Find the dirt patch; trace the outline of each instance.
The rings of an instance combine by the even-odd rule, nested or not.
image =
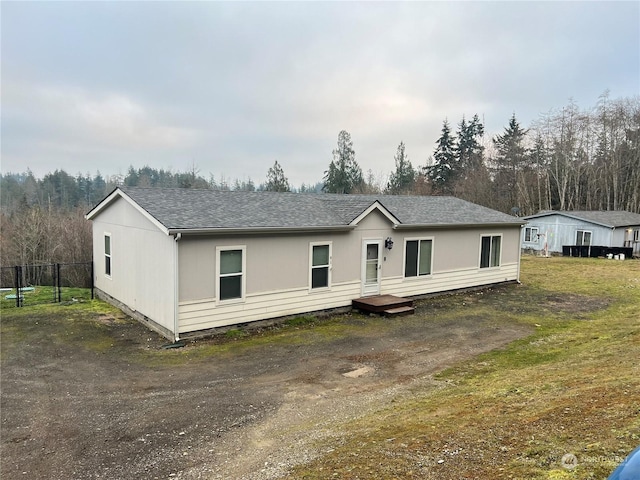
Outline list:
[[[485,296],[470,294],[421,303],[416,315],[388,320],[352,315],[342,317],[330,325],[304,326],[298,336],[283,337],[268,331],[236,340],[215,339],[192,342],[182,350],[162,350],[166,341],[135,322],[101,313],[70,314],[66,306],[27,316],[3,316],[1,397],[2,435],[2,478],[57,479],[203,478],[218,479],[269,479],[284,474],[291,466],[322,454],[314,444],[319,438],[339,445],[343,433],[334,427],[411,393],[413,388],[440,388],[431,375],[464,358],[502,346],[529,333],[528,327],[516,325],[499,315],[463,315],[452,319],[441,313],[470,300],[505,307],[509,302],[487,301]],[[585,312],[585,298],[562,298],[548,308],[571,308],[573,313]],[[268,341],[256,341],[256,335],[266,336]],[[516,295],[506,287],[504,296]]]
[[[448,309],[456,307],[465,307],[484,306],[498,311],[519,314],[534,314],[563,313],[579,319],[592,312],[605,309],[611,304],[611,299],[604,297],[597,297],[568,293],[551,293],[530,288],[523,285],[503,285],[459,294],[445,295],[423,300],[418,304],[419,308],[438,311],[442,309]]]

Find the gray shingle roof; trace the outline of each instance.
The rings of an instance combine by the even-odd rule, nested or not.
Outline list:
[[[249,229],[346,227],[369,207],[377,201],[399,221],[401,226],[422,225],[444,226],[450,225],[522,224],[521,219],[462,200],[453,197],[431,196],[347,195],[260,192],[220,191],[192,189],[174,189],[131,187],[117,187],[160,223],[170,230]]]
[[[522,217],[526,220],[533,219],[556,214],[579,219],[609,227],[623,227],[640,225],[640,214],[621,210],[617,211],[546,211],[533,215]]]

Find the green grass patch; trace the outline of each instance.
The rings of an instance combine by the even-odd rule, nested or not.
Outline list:
[[[16,308],[3,309],[1,313],[0,333],[2,342],[1,359],[4,361],[10,358],[20,358],[20,352],[42,345],[50,346],[61,345],[90,350],[100,354],[110,349],[129,344],[127,337],[122,332],[124,327],[139,329],[139,324],[125,315],[119,310],[100,300],[90,300],[75,302],[41,304]]]
[[[285,320],[284,325],[296,327],[313,325],[317,321],[317,317],[310,315],[305,315],[301,316],[298,316]]]
[[[390,407],[336,429],[351,432],[337,445],[329,445],[331,453],[295,470],[290,478],[392,479],[396,478],[447,479],[505,478],[522,479],[604,479],[640,441],[640,267],[638,261],[616,262],[594,259],[540,258],[526,257],[522,263],[522,287],[429,300],[421,308],[432,304],[435,316],[453,317],[470,313],[486,315],[488,309],[510,315],[514,322],[532,325],[535,333],[502,349],[486,353],[452,367],[435,376],[433,387],[415,391],[411,399],[394,401]],[[578,466],[568,470],[561,462],[565,454],[575,454]]]
[[[231,329],[226,331],[224,335],[225,337],[226,338],[233,339],[245,337],[249,334],[245,331],[240,329]]]
[[[56,303],[59,295],[61,296],[60,300],[62,303],[71,302],[82,302],[91,300],[91,289],[87,288],[63,287],[59,290],[51,286],[33,286],[26,289],[21,292],[21,302],[22,306],[27,307],[43,304],[52,303]],[[16,308],[16,298],[6,298],[16,295],[16,288],[9,291],[0,292],[0,309],[4,310],[14,308]]]
[[[357,334],[361,334],[365,329],[372,335],[378,334],[386,328],[382,319],[375,319],[370,323],[355,321],[366,318],[356,314],[345,314],[320,318],[311,316],[297,317],[280,325],[256,331],[250,331],[234,328],[214,337],[190,340],[184,348],[168,350],[156,349],[149,349],[138,351],[132,360],[150,367],[175,366],[196,362],[209,362],[216,358],[224,358],[231,355],[243,355],[270,346],[287,346],[316,345]]]

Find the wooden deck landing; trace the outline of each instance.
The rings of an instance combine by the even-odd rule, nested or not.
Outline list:
[[[413,300],[399,297],[392,295],[376,295],[378,296],[364,297],[352,300],[352,304],[353,308],[366,312],[379,314],[383,314],[387,316],[401,315],[414,313]]]

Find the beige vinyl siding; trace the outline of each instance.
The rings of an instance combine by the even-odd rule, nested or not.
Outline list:
[[[247,294],[245,302],[226,306],[222,305],[216,305],[215,299],[204,299],[200,301],[182,302],[179,307],[179,329],[180,333],[224,326],[303,313],[347,306],[351,305],[351,300],[359,297],[360,289],[360,281],[340,284],[333,284],[331,289],[320,292],[309,293],[308,288],[271,291],[264,292],[257,294]]]
[[[345,268],[332,269],[332,283],[339,283],[359,278],[359,263],[353,268],[350,264],[349,254],[352,250],[348,234],[339,232],[329,234],[260,236],[208,237],[184,237],[179,243],[179,264],[180,268],[179,283],[179,297],[181,301],[191,301],[215,297],[216,247],[246,246],[246,295],[275,290],[308,289],[309,279],[309,244],[314,243],[332,243],[332,263],[340,262]]]
[[[289,235],[182,238],[179,244],[180,285],[179,328],[180,333],[333,308],[350,306],[352,300],[361,296],[362,239],[381,239],[392,237],[395,243],[392,250],[382,249],[381,292],[403,296],[414,296],[513,280],[518,278],[520,227],[491,228],[394,230],[388,219],[375,210],[360,222],[357,228],[347,232]],[[246,248],[246,296],[243,302],[226,305],[217,303],[215,296],[215,250],[219,247],[241,245]],[[408,279],[403,277],[403,254],[405,238],[433,238],[433,271],[431,275]],[[311,243],[331,243],[331,288],[313,291],[309,289]],[[500,268],[479,269],[481,235],[502,235],[502,256]]]
[[[132,309],[146,316],[167,329],[174,330],[174,291],[173,238],[163,233],[125,200],[117,199],[109,208],[102,211],[93,221],[93,243],[95,267],[95,286]],[[111,276],[107,277],[104,273],[104,233],[111,234]]]
[[[350,306],[353,299],[360,297],[360,279],[356,281],[333,285],[330,291],[311,293],[306,289],[277,290],[248,295],[244,303],[226,306],[216,305],[215,298],[205,299],[200,301],[182,302],[179,307],[179,333],[218,327],[327,309]],[[381,294],[391,294],[401,296],[415,296],[508,281],[517,279],[517,264],[502,265],[499,269],[481,270],[476,267],[466,269],[435,273],[431,276],[408,279],[401,277],[387,278],[382,281]]]
[[[414,296],[493,284],[508,281],[518,280],[518,268],[517,264],[504,264],[498,269],[480,269],[476,267],[458,270],[435,272],[430,276],[406,278],[402,277],[386,278],[382,285],[381,294],[389,294],[403,297],[408,296]]]

